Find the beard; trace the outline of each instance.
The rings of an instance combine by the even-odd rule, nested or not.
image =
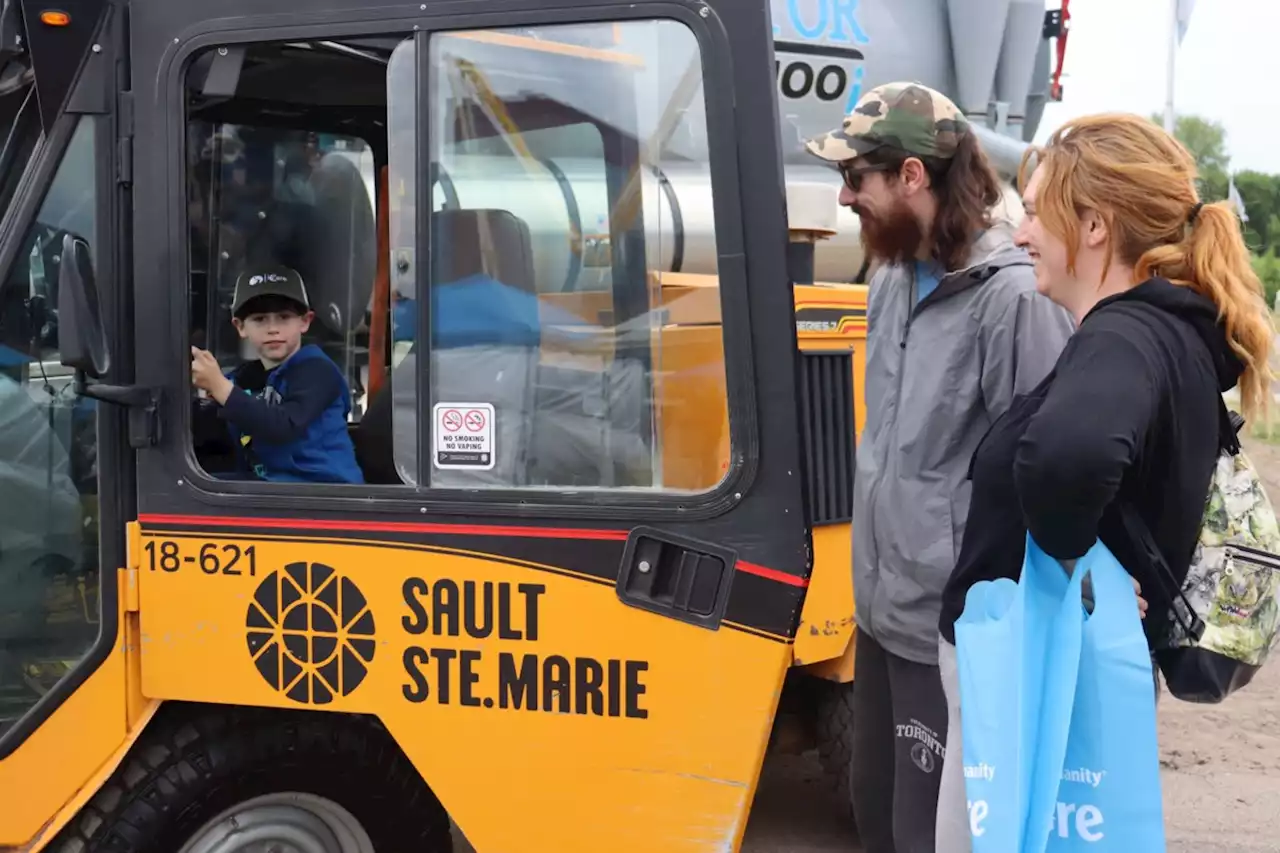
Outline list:
[[[924,237],[919,221],[906,205],[899,203],[892,210],[880,215],[872,214],[855,206],[853,211],[860,216],[860,236],[864,251],[874,259],[892,264],[903,263],[916,258]]]

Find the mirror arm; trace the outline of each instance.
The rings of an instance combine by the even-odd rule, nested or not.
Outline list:
[[[75,388],[77,395],[128,408],[128,434],[130,446],[135,450],[156,446],[160,437],[159,411],[162,398],[161,389],[142,386],[122,386],[99,383],[89,383],[83,371],[76,371]]]

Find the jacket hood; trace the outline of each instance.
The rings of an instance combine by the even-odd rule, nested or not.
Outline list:
[[[1230,347],[1224,325],[1219,320],[1217,306],[1213,301],[1186,286],[1176,285],[1163,278],[1152,278],[1123,293],[1101,300],[1089,314],[1108,304],[1147,304],[1181,318],[1192,326],[1208,348],[1213,358],[1220,389],[1224,393],[1236,386],[1244,366]]]
[[[975,284],[984,282],[1000,270],[1013,265],[1032,265],[1032,261],[1026,251],[1013,243],[1014,229],[1001,220],[983,231],[971,245],[963,267],[948,273],[943,279],[961,278],[965,284]]]

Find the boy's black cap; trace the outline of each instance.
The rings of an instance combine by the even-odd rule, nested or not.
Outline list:
[[[305,285],[299,273],[291,268],[277,264],[276,266],[256,266],[247,268],[239,277],[236,284],[232,308],[232,316],[239,316],[244,306],[253,299],[264,296],[275,296],[286,297],[299,303],[309,311],[310,305]]]

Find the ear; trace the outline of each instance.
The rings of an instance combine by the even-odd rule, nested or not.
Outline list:
[[[306,333],[309,329],[311,323],[315,316],[314,311],[309,311],[300,318],[301,328],[301,333]]]
[[[1084,248],[1097,249],[1105,246],[1109,237],[1109,230],[1107,224],[1097,211],[1090,209],[1081,216],[1081,238]]]
[[[899,182],[907,192],[915,192],[925,189],[929,186],[929,176],[922,161],[914,157],[910,157],[904,161],[899,174]]]
[[[233,325],[236,329],[241,339],[247,338],[247,333],[243,319],[237,317],[233,317],[232,320]]]

